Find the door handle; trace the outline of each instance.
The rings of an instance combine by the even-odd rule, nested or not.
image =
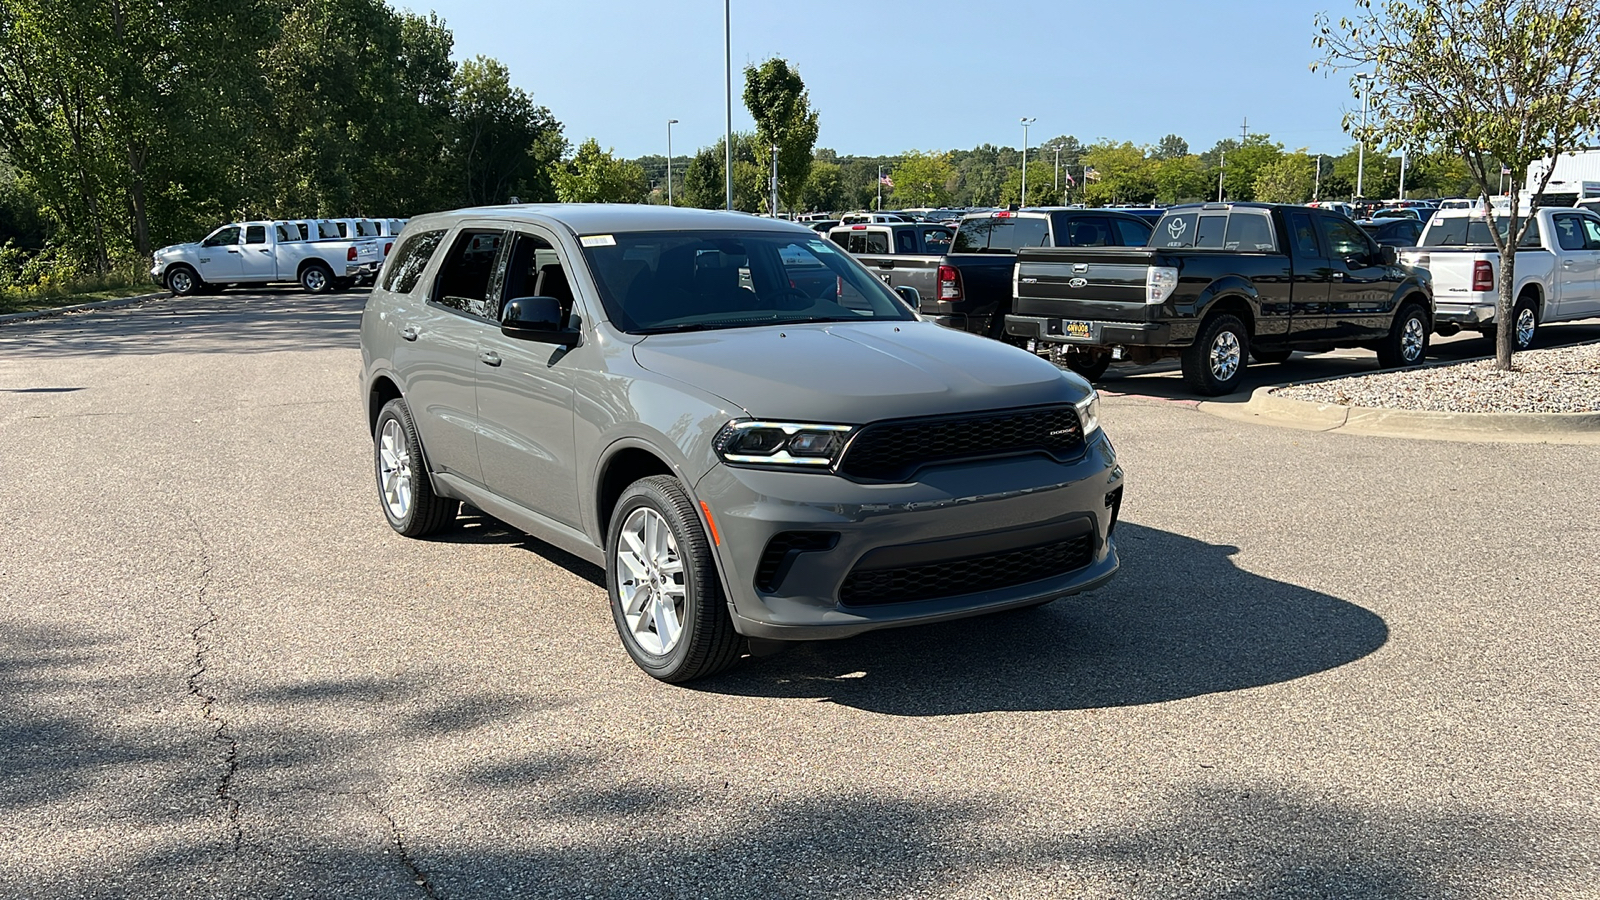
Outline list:
[[[1572,260],[1564,260],[1562,264],[1564,268],[1572,268],[1574,264]]]
[[[417,327],[408,325],[400,331],[400,335],[404,340],[411,341],[416,341],[421,333]]]
[[[892,260],[883,260],[878,263],[880,268],[889,269],[895,268],[895,262]]]
[[[232,248],[228,248],[226,252],[237,254],[240,252],[238,249]]]
[[[257,251],[263,254],[269,254],[272,252],[266,248],[261,248]]]
[[[479,354],[479,359],[485,364],[494,367],[501,365],[502,361],[498,354],[491,351]]]
[[[1337,271],[1332,273],[1332,278],[1335,280],[1344,280],[1345,274]]]

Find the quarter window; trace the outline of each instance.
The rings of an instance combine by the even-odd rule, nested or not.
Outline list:
[[[445,233],[442,229],[420,233],[407,237],[391,258],[383,277],[382,289],[398,293],[410,293],[414,289]]]

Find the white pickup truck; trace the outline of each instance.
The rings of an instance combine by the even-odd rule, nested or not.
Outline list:
[[[323,239],[303,232],[298,223],[289,221],[259,221],[224,225],[198,243],[171,245],[155,252],[151,276],[154,281],[180,295],[189,295],[212,285],[297,282],[308,292],[317,293],[345,288],[359,279],[373,276],[384,261],[381,238]]]
[[[1541,324],[1600,316],[1600,215],[1584,209],[1547,207],[1534,210],[1534,220],[1516,251],[1514,305],[1516,350],[1531,347]],[[1500,256],[1493,244],[1486,216],[1481,209],[1442,209],[1432,216],[1416,247],[1400,251],[1403,263],[1430,271],[1434,279],[1435,331],[1446,337],[1468,328],[1493,335],[1498,299]],[[1504,234],[1506,219],[1497,214],[1496,224]]]

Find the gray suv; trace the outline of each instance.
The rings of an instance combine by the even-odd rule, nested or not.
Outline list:
[[[418,538],[447,528],[463,502],[605,568],[613,617],[627,652],[651,676],[676,683],[718,672],[764,642],[823,639],[1039,604],[1100,586],[1119,566],[1112,537],[1124,476],[1097,419],[1097,396],[1087,383],[1022,350],[933,324],[834,245],[805,227],[733,213],[642,206],[528,205],[455,211],[412,218],[379,275],[362,320],[363,383],[382,510],[396,532]]]

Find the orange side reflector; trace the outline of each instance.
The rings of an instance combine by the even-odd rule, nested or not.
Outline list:
[[[720,537],[711,512],[708,505],[705,501],[701,501],[700,505],[710,528],[711,534],[715,545],[720,546]]]

